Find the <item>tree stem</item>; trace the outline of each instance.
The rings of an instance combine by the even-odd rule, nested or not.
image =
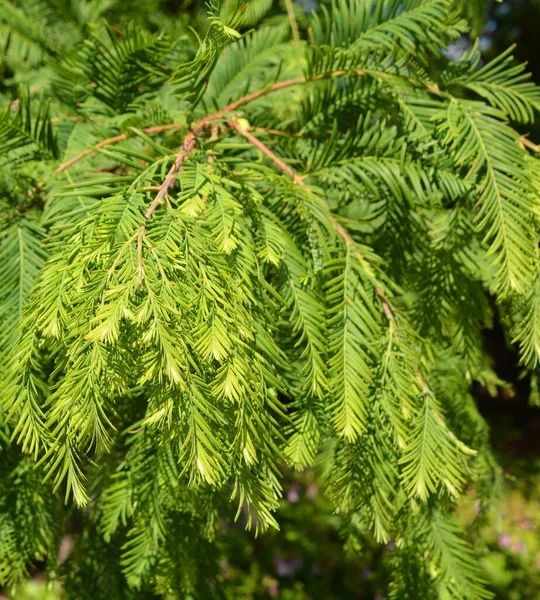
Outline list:
[[[294,10],[294,6],[292,0],[285,0],[286,7],[293,37],[296,42],[300,42],[300,36]]]

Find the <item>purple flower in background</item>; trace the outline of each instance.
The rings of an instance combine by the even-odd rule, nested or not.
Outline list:
[[[274,559],[274,565],[278,576],[281,577],[294,576],[297,571],[303,567],[303,561],[299,558],[286,559],[284,558],[278,557]]]
[[[361,571],[361,575],[362,579],[367,580],[369,579],[372,573],[372,570],[368,567],[364,567]]]
[[[503,549],[509,548],[512,542],[512,539],[510,534],[505,533],[499,536],[498,541],[499,547]]]
[[[230,577],[230,567],[229,562],[225,559],[223,559],[219,561],[219,565],[223,575],[224,579],[229,579]]]
[[[300,483],[296,482],[292,484],[287,493],[287,499],[290,503],[294,504],[298,502],[300,498]]]
[[[533,529],[533,525],[531,521],[528,519],[526,518],[521,521],[521,525],[523,529],[527,530],[531,530]]]
[[[526,545],[523,540],[518,540],[517,542],[513,544],[512,548],[512,552],[520,554],[525,553],[527,548]]]
[[[383,600],[384,598],[384,596],[382,592],[378,592],[374,598],[374,600]]]
[[[395,547],[395,543],[393,541],[389,541],[385,546],[383,550],[383,554],[385,555],[392,551]]]
[[[317,486],[312,484],[307,488],[306,492],[306,496],[308,499],[313,501],[317,495],[318,491],[318,487]]]
[[[269,595],[273,598],[274,598],[278,597],[279,593],[279,585],[277,581],[273,580],[268,584],[267,591]]]

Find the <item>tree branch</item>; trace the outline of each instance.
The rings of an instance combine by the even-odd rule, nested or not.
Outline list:
[[[195,135],[200,133],[200,129],[189,131],[186,136],[174,163],[170,169],[162,184],[158,188],[158,192],[152,203],[145,213],[144,217],[145,221],[151,218],[155,211],[167,195],[170,187],[173,182],[176,175],[181,169],[182,163],[195,146]],[[145,230],[145,222],[140,227],[139,232],[137,237],[139,286],[144,275],[143,252],[143,245]]]
[[[193,149],[195,145],[195,137],[196,133],[200,133],[200,130],[194,130],[189,132],[186,136],[174,163],[160,187],[157,195],[145,214],[145,219],[148,220],[159,206],[167,194],[176,174],[181,170],[181,166],[186,157]]]
[[[203,118],[197,122],[193,130],[194,131],[200,130],[211,122],[219,119],[223,117],[227,114],[245,105],[271,93],[294,86],[303,84],[308,82],[344,76],[364,76],[367,74],[363,71],[351,71],[342,70],[319,74],[309,78],[303,77],[282,81],[242,97],[214,113]],[[71,166],[90,154],[94,153],[99,148],[125,140],[129,137],[125,134],[121,134],[104,140],[92,147],[85,150],[68,161],[62,164],[45,180],[39,183],[33,188],[28,193],[24,200],[20,204],[18,209],[19,211],[31,196],[44,187],[49,179],[71,167]],[[150,127],[141,130],[146,134],[157,133],[171,129],[184,127],[184,125],[175,123]]]
[[[128,139],[127,134],[122,134],[108,138],[85,150],[74,157],[58,166],[52,174],[32,188],[27,194],[25,198],[19,205],[19,209],[38,191],[43,188],[49,179],[63,172],[87,156],[95,152],[100,148]],[[185,127],[181,124],[176,123],[149,127],[142,130],[144,134],[158,133],[172,129]]]
[[[300,77],[279,82],[267,87],[248,94],[231,103],[213,114],[203,118],[197,124],[197,126],[203,126],[212,121],[223,117],[229,113],[260,98],[280,90],[295,86],[317,81],[342,77],[364,77],[368,75],[367,71],[359,70],[338,70],[318,74],[310,77]],[[417,82],[417,83],[431,93],[440,97],[454,98],[449,93],[442,91],[435,85],[429,83]],[[409,82],[415,83],[414,79]]]
[[[311,77],[300,77],[279,82],[270,86],[246,95],[229,104],[215,113],[207,116],[197,122],[194,131],[203,128],[211,122],[219,119],[245,105],[274,92],[294,86],[316,81],[341,77],[365,77],[367,73],[361,70],[339,70],[318,74]],[[62,172],[89,154],[93,153],[98,148],[127,139],[127,135],[123,134],[105,140],[86,150],[58,167],[50,177]],[[146,134],[162,132],[169,129],[185,127],[180,124],[168,124],[146,128],[142,130]],[[440,91],[438,87],[425,82],[423,85],[429,92],[439,96],[451,96],[445,92]],[[48,179],[33,187],[21,205],[25,203],[27,199],[46,184]]]
[[[236,120],[230,118],[227,122],[231,128],[235,130],[239,134],[244,137],[254,146],[273,161],[279,168],[290,176],[293,180],[293,181],[299,185],[305,185],[303,180],[282,160],[276,155],[262,142],[248,131],[242,128]]]
[[[360,77],[368,75],[365,71],[359,70],[339,70],[330,72],[318,74],[311,77],[300,77],[279,82],[267,87],[244,96],[221,109],[217,112],[202,119],[198,123],[199,126],[204,125],[213,120],[221,118],[227,114],[236,110],[241,107],[267,95],[283,89],[315,81],[347,76],[356,76]]]
[[[274,162],[274,164],[291,177],[296,184],[305,187],[305,183],[301,177],[288,165],[273,152],[264,143],[259,140],[248,131],[244,129],[233,119],[229,119],[227,122],[232,129],[245,138],[255,147]],[[347,231],[330,212],[324,211],[324,215],[332,227],[345,242],[349,246],[354,245],[354,241]],[[393,324],[396,322],[388,299],[384,292],[378,286],[374,286],[375,291],[381,300],[384,312],[389,321]],[[361,253],[355,251],[354,254],[359,258],[363,258]]]
[[[286,7],[293,37],[296,42],[300,42],[300,37],[298,27],[294,10],[294,6],[292,0],[285,0]]]
[[[532,150],[537,153],[539,153],[540,151],[540,146],[535,144],[531,141],[525,136],[522,135],[520,138],[520,143],[524,146]]]

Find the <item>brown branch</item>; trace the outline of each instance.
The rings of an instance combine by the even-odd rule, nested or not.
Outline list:
[[[94,146],[85,150],[74,157],[58,166],[52,174],[46,179],[40,182],[28,192],[23,202],[19,206],[19,210],[26,203],[31,196],[44,187],[51,178],[61,173],[69,168],[73,165],[102,147],[126,140],[128,136],[125,134],[121,134],[101,141]],[[176,128],[182,128],[185,126],[174,122],[173,124],[154,126],[143,129],[142,132],[146,134],[158,133],[164,131]]]
[[[217,112],[202,119],[198,123],[199,126],[204,125],[213,120],[221,118],[227,114],[236,110],[241,107],[267,95],[280,90],[310,82],[346,76],[366,76],[366,72],[359,70],[339,70],[315,75],[311,77],[300,77],[276,83],[270,86],[244,96],[221,109]]]
[[[192,131],[200,130],[211,122],[219,119],[245,105],[274,92],[294,86],[316,81],[341,77],[352,76],[362,77],[368,75],[364,70],[339,70],[319,74],[309,77],[300,77],[279,82],[241,97],[218,111],[199,120]],[[127,135],[123,134],[103,141],[84,151],[66,163],[59,166],[51,176],[58,174],[65,170],[89,154],[93,153],[98,148],[127,139]],[[156,133],[170,129],[184,127],[178,123],[144,128],[142,131],[147,134]],[[440,96],[447,95],[445,92],[441,92],[436,86],[427,83],[423,86],[433,94]],[[36,185],[29,193],[21,205],[26,202],[28,198],[45,185],[47,180]],[[529,146],[532,142],[522,142]],[[531,148],[538,148],[533,144]]]
[[[186,136],[179,152],[163,183],[158,188],[158,192],[152,203],[145,213],[144,217],[145,221],[151,218],[155,211],[167,195],[170,187],[173,182],[176,175],[181,169],[182,164],[188,154],[192,151],[195,146],[195,137],[196,133],[200,133],[200,130],[191,130]],[[140,227],[137,239],[138,269],[139,275],[139,286],[144,275],[143,252],[143,245],[145,230],[145,222]]]
[[[192,131],[196,131],[200,130],[211,122],[219,119],[245,105],[271,93],[294,86],[314,81],[345,76],[364,76],[367,74],[363,71],[353,71],[342,70],[315,75],[312,77],[301,77],[276,83],[268,87],[244,96],[221,109],[215,113],[207,116],[198,121]],[[19,209],[24,205],[31,196],[42,188],[50,178],[64,171],[88,155],[93,153],[98,149],[107,145],[126,140],[128,135],[122,134],[105,140],[82,152],[65,163],[61,164],[47,179],[39,183],[29,191],[25,199],[19,207]],[[147,134],[157,133],[175,128],[181,128],[185,126],[177,123],[150,127],[141,130]]]
[[[279,168],[290,176],[293,180],[293,181],[299,185],[305,185],[303,180],[282,160],[275,154],[262,142],[248,131],[242,128],[237,121],[230,119],[227,122],[231,128],[235,130],[239,134],[244,137],[254,146],[273,161]]]
[[[294,6],[292,0],[285,0],[286,7],[293,37],[296,42],[300,42],[300,36],[294,10]]]
[[[522,135],[519,140],[523,146],[527,147],[537,153],[539,153],[540,151],[540,146],[535,144],[526,137]]]
[[[271,93],[294,86],[317,81],[342,77],[363,77],[367,76],[367,72],[362,70],[338,70],[318,74],[308,77],[300,77],[278,82],[266,88],[261,89],[246,95],[224,107],[217,112],[202,119],[198,122],[198,126],[202,126],[214,120],[221,118],[227,114],[236,110],[239,108]],[[417,82],[423,87],[431,93],[440,97],[446,97],[453,100],[453,96],[444,91],[442,91],[435,85],[429,83]],[[413,79],[411,82],[416,83]]]
[[[388,299],[384,292],[378,287],[375,287],[375,291],[381,300],[384,312],[390,323],[395,323],[395,319]]]
[[[122,134],[104,140],[100,142],[91,148],[87,149],[78,155],[74,157],[68,161],[60,165],[54,172],[54,174],[58,174],[64,171],[83,158],[88,155],[95,152],[96,150],[105,146],[113,144],[123,140],[127,139],[127,134]]]
[[[63,117],[54,117],[50,119],[51,124],[52,123],[57,123],[62,121],[83,122],[87,120],[85,117],[79,116],[75,116],[71,117],[69,116],[65,116]]]
[[[303,180],[297,173],[273,152],[268,147],[249,132],[241,128],[239,124],[232,118],[227,121],[231,128],[244,137],[254,146],[274,162],[279,168],[290,176],[296,184],[303,186],[307,189]],[[348,246],[354,246],[354,241],[348,232],[337,220],[331,213],[325,211],[323,213],[334,230],[341,236]],[[390,323],[395,324],[395,319],[389,301],[383,290],[376,286],[375,291],[381,300],[384,312]],[[353,253],[359,258],[363,258],[362,254],[356,251]]]
[[[182,162],[195,145],[195,137],[211,122],[219,119],[245,105],[271,93],[294,86],[318,80],[329,79],[345,76],[366,76],[364,71],[339,70],[320,74],[310,77],[303,77],[282,81],[242,97],[226,106],[218,111],[199,120],[186,136],[173,165],[162,183],[154,200],[144,215],[145,221],[150,218],[166,196],[175,176],[181,169]],[[264,144],[249,132],[242,129],[236,121],[231,118],[228,122],[230,126],[272,160],[280,169],[288,174],[297,185],[305,186],[303,180],[285,163]],[[74,164],[98,149],[128,139],[125,133],[102,141],[91,148],[87,149],[58,167],[50,177],[57,175],[66,170]],[[144,271],[142,256],[142,251],[145,229],[143,222],[138,234],[138,251],[139,271],[141,278]],[[327,215],[329,221],[337,232],[348,244],[352,244],[352,239],[346,231],[331,215]],[[170,124],[146,128],[142,130],[145,134],[156,133],[184,126],[179,124]],[[17,210],[20,210],[29,198],[46,184],[48,179],[37,184],[28,194]],[[212,130],[215,137],[217,131],[214,126]]]
[[[254,146],[273,161],[280,169],[291,177],[295,183],[301,186],[305,186],[305,181],[288,165],[274,153],[262,142],[248,131],[241,128],[239,124],[233,118],[227,121],[231,128],[244,137]],[[325,212],[325,216],[338,234],[349,244],[353,244],[354,242],[350,235],[342,225],[330,214]],[[361,258],[362,255],[358,253]]]
[[[157,195],[145,214],[145,219],[148,220],[159,206],[167,194],[176,174],[181,170],[181,166],[186,157],[193,149],[195,145],[195,131],[190,131],[186,136],[174,163],[170,169],[165,179],[159,188],[158,194]]]
[[[312,77],[303,77],[282,81],[242,97],[226,106],[218,111],[199,120],[188,134],[179,152],[174,165],[163,183],[164,193],[160,197],[160,192],[147,212],[151,216],[166,194],[174,176],[189,150],[184,149],[187,141],[191,142],[200,132],[212,122],[217,120],[245,105],[271,93],[308,82],[345,76],[365,76],[366,72],[358,70],[354,71],[340,70],[316,75]],[[297,184],[304,185],[300,177],[278,157],[266,146],[251,134],[241,129],[236,121],[230,120],[229,125],[236,130],[275,162],[279,167],[290,175]],[[217,131],[213,127],[213,132]],[[149,133],[149,129],[144,132]]]

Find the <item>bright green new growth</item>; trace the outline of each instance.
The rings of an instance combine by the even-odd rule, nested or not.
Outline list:
[[[540,172],[535,146],[512,126],[531,123],[540,107],[540,92],[508,52],[482,67],[476,46],[455,64],[442,51],[466,29],[448,0],[335,0],[310,17],[309,42],[291,41],[286,12],[263,20],[273,3],[259,1],[234,10],[210,3],[207,36],[195,46],[179,22],[167,35],[157,35],[134,23],[121,29],[98,20],[108,3],[29,1],[15,4],[1,0],[0,40],[22,85],[32,80],[22,65],[34,65],[41,81],[42,98],[21,91],[0,116],[1,203],[0,208],[0,363],[2,414],[0,584],[16,584],[33,560],[48,560],[51,571],[72,501],[83,510],[84,531],[74,552],[66,586],[77,597],[129,598],[126,586],[149,593],[225,597],[212,544],[229,503],[255,533],[276,526],[282,464],[301,469],[316,464],[352,549],[368,531],[381,543],[394,542],[395,579],[390,598],[489,599],[473,551],[452,514],[462,493],[477,495],[485,512],[498,479],[484,424],[471,396],[472,381],[498,385],[480,332],[491,323],[494,299],[503,323],[520,349],[524,367],[533,372],[540,358],[540,297],[538,243]],[[45,28],[21,26],[31,12],[39,13]],[[54,45],[46,27],[58,29]]]

